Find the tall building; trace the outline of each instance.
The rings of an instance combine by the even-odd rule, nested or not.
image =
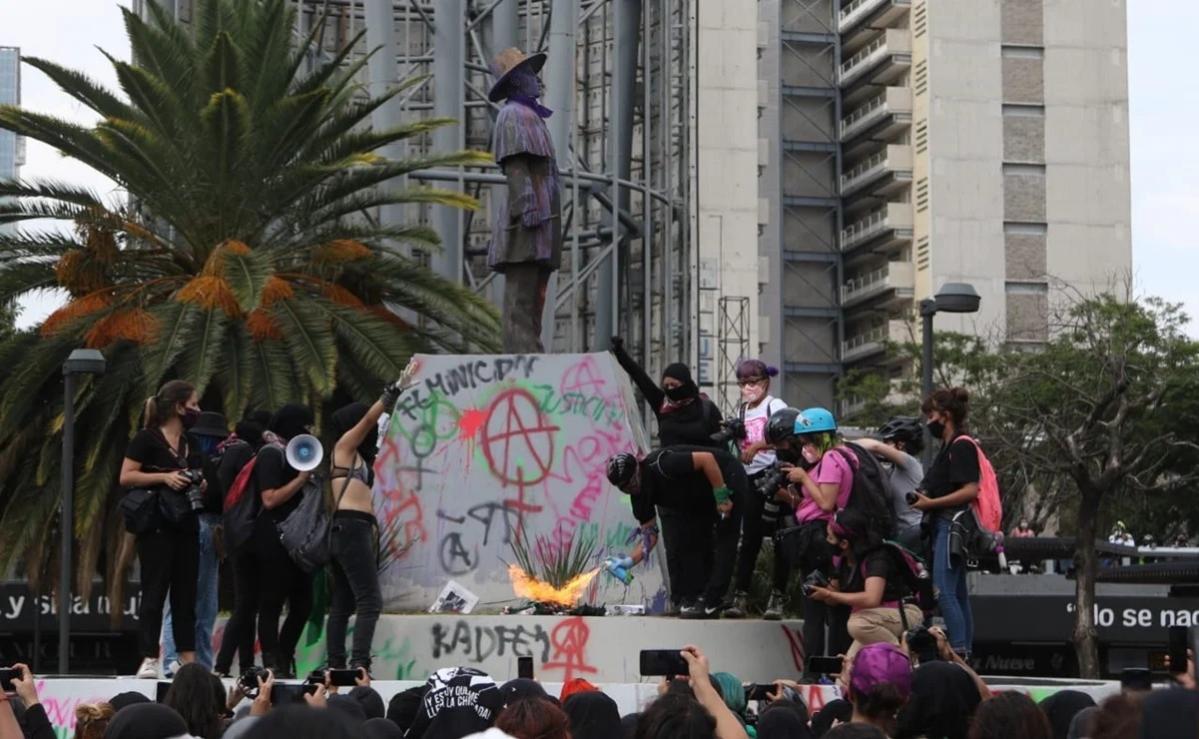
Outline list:
[[[979,334],[997,342],[1036,343],[1046,340],[1055,298],[1105,289],[1130,272],[1131,262],[1125,3],[1078,0],[852,0],[763,0],[759,20],[760,146],[771,152],[760,169],[762,259],[783,279],[762,293],[766,324],[782,327],[763,336],[765,352],[786,368],[787,397],[795,403],[832,402],[833,380],[843,368],[866,367],[895,376],[907,370],[885,354],[886,344],[915,338],[917,304],[948,281],[969,281],[983,297],[979,314],[937,316],[937,329]]]
[[[15,47],[0,46],[0,105],[20,105],[21,100],[20,69],[20,49]],[[25,163],[25,138],[5,130],[0,130],[0,181],[19,178],[20,168]]]

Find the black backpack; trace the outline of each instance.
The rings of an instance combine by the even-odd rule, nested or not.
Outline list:
[[[896,517],[892,507],[892,499],[888,487],[889,483],[887,475],[876,457],[860,446],[848,441],[843,447],[836,447],[832,451],[840,454],[854,471],[853,486],[845,509],[862,512],[871,525],[875,534],[882,539],[894,539],[897,530]],[[856,457],[856,465],[850,456]]]

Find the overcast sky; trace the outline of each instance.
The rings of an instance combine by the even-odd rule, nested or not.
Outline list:
[[[1129,5],[1140,12],[1129,17],[1129,56],[1131,127],[1133,250],[1135,275],[1139,292],[1185,303],[1191,316],[1199,317],[1199,138],[1194,133],[1199,114],[1199,88],[1190,79],[1195,28],[1199,28],[1199,3],[1189,0],[1129,0]],[[116,57],[129,57],[120,14],[111,0],[1,0],[0,45],[19,45],[25,55],[46,57],[70,68],[83,70],[96,79],[115,87],[113,69],[95,48],[99,44]],[[102,193],[112,193],[113,185],[103,177],[36,142],[29,141],[23,178],[47,177],[90,186]],[[89,112],[61,93],[40,73],[27,67],[22,72],[24,106],[83,123],[93,121]],[[26,303],[20,324],[40,322],[58,301],[44,298]],[[1191,326],[1191,334],[1199,336],[1198,321]]]

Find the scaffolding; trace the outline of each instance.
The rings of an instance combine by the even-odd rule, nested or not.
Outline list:
[[[300,33],[328,6],[330,35],[323,45],[332,52],[364,27],[368,38],[363,50],[379,48],[366,71],[372,95],[415,77],[424,79],[375,115],[372,124],[383,128],[425,116],[452,117],[460,123],[409,143],[408,149],[383,152],[395,157],[463,148],[489,149],[496,106],[485,97],[493,81],[489,62],[499,50],[512,46],[549,55],[541,76],[547,85],[543,102],[555,112],[549,120],[563,180],[564,260],[548,291],[544,341],[547,350],[579,352],[606,348],[610,337],[619,334],[652,375],[671,362],[691,358],[698,336],[689,319],[695,259],[691,241],[689,167],[692,146],[688,117],[692,99],[690,0],[348,0],[329,2],[301,2]],[[489,272],[486,263],[491,192],[505,181],[496,166],[421,171],[411,176],[418,181],[455,187],[478,197],[483,207],[474,213],[436,206],[381,211],[376,216],[385,221],[420,220],[433,226],[442,237],[443,250],[426,256],[431,268],[499,302],[503,277]]]
[[[843,216],[839,188],[841,162],[838,129],[842,109],[837,74],[841,43],[836,24],[841,0],[779,0],[778,38],[780,62],[779,142],[781,177],[782,236],[780,245],[783,268],[780,342],[786,391],[791,404],[832,406],[835,379],[841,373],[840,354],[843,338],[840,302],[842,263],[839,242]]]

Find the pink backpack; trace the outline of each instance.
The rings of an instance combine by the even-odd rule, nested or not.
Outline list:
[[[993,467],[977,440],[972,437],[966,436],[969,441],[974,444],[977,452],[980,477],[979,482],[979,493],[972,503],[973,509],[980,524],[989,531],[994,532],[1001,531],[1002,521],[1002,506],[1000,492],[997,477]]]

